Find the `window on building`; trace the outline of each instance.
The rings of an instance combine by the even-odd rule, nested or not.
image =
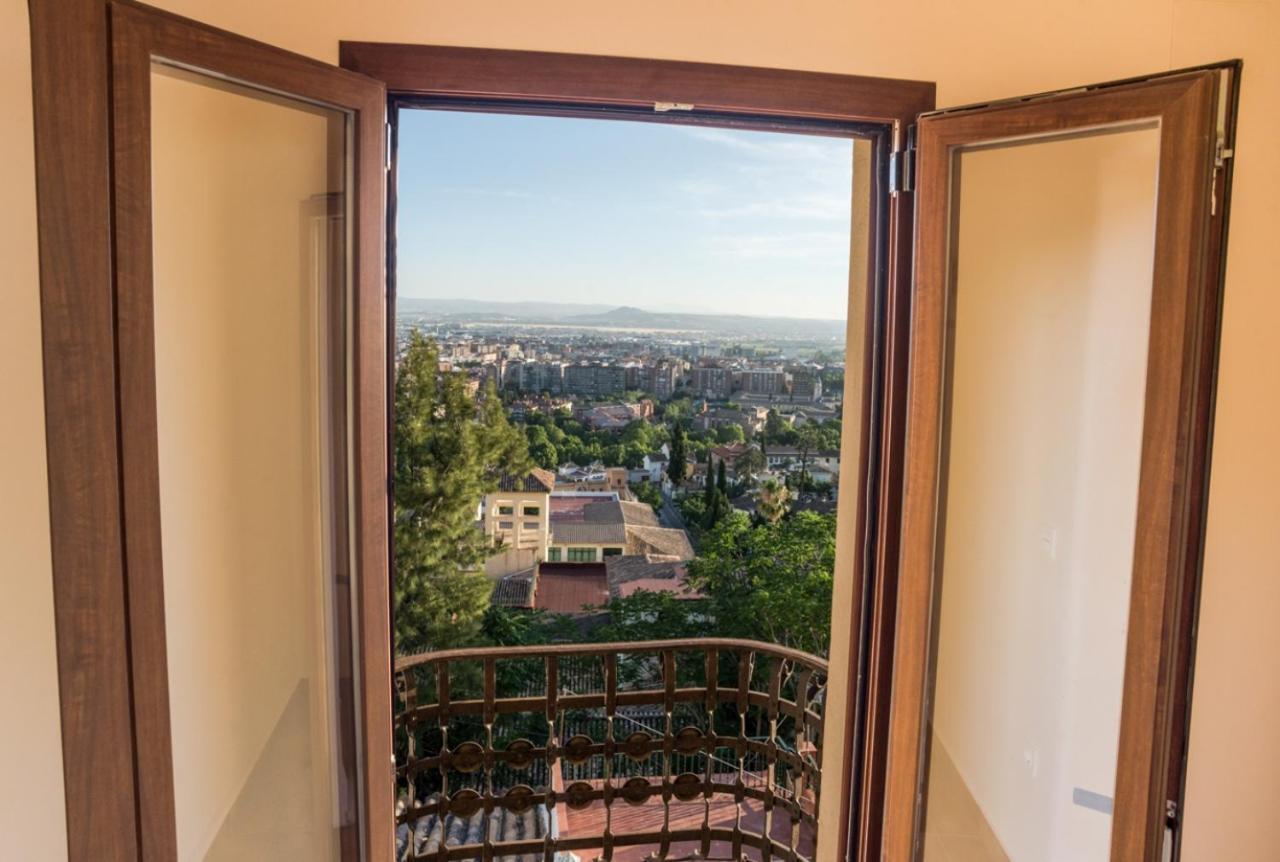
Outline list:
[[[539,506],[525,506],[522,513],[526,516],[539,516],[541,510]]]
[[[597,558],[597,553],[596,548],[592,547],[584,548],[579,548],[569,547],[567,561],[580,563],[589,562],[595,562]]]
[[[535,531],[540,528],[540,524],[536,521],[527,521],[522,523],[525,530],[530,530]]]
[[[501,515],[514,515],[514,506],[508,505],[500,505],[498,508],[498,513]]]
[[[617,556],[623,554],[623,549],[619,547],[613,547],[609,548],[603,548],[603,556]]]
[[[506,530],[512,530],[514,525],[512,521],[500,521],[498,525],[499,529]]]
[[[561,548],[557,547],[552,547],[547,549],[547,562],[557,563],[561,561]]]

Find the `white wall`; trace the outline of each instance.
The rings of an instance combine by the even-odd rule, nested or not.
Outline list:
[[[1109,859],[1110,816],[1073,805],[1072,788],[1113,796],[1134,539],[1151,283],[1159,132],[1150,130],[965,153],[960,168],[955,350],[934,731],[1012,862],[1068,862]]]
[[[1184,860],[1268,860],[1280,844],[1280,740],[1271,718],[1280,712],[1280,675],[1267,672],[1266,658],[1280,653],[1280,494],[1280,400],[1280,352],[1273,348],[1280,317],[1280,246],[1274,239],[1280,216],[1280,121],[1273,107],[1280,99],[1280,3],[1276,0],[1068,0],[993,0],[941,3],[936,0],[801,0],[783,5],[771,0],[656,0],[622,6],[587,0],[546,0],[540,3],[427,0],[165,0],[163,7],[333,63],[341,38],[621,54],[938,80],[940,104],[964,103],[1236,57],[1246,61],[1228,267],[1221,371],[1193,723]],[[0,462],[26,496],[42,496],[40,414],[34,215],[30,154],[29,83],[24,51],[26,26],[23,0],[5,0],[3,90],[8,120],[0,137],[6,206],[1,211],[6,267],[15,262],[4,300],[18,315],[4,318],[4,350],[12,352],[15,430],[6,429]],[[22,638],[43,660],[23,664],[12,685],[31,694],[29,705],[7,698],[5,726],[56,728],[56,689],[52,684],[52,621],[47,583],[14,593],[6,611],[31,628]],[[42,787],[27,786],[3,831],[14,846],[41,848],[37,860],[61,826],[58,741],[47,734],[21,737],[21,763],[38,764]],[[23,505],[4,522],[3,570],[47,572],[47,527],[36,506]]]

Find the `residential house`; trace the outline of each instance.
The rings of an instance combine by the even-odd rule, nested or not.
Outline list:
[[[838,448],[828,450],[815,450],[807,453],[807,469],[815,481],[835,484],[839,482],[840,454]],[[768,446],[766,450],[765,460],[767,468],[773,472],[787,473],[799,471],[802,462],[801,450],[793,446]]]
[[[546,558],[550,523],[547,499],[556,486],[556,475],[549,470],[535,469],[523,477],[504,476],[500,481],[498,491],[485,495],[480,507],[480,526],[493,542],[502,546],[503,550],[488,559],[485,564],[485,573],[492,578],[532,568],[539,561]]]

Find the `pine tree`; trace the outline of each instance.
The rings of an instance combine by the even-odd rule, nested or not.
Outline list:
[[[475,528],[476,509],[484,494],[496,490],[499,478],[505,474],[525,475],[530,468],[524,435],[508,423],[504,407],[492,382],[478,402],[466,391],[464,375],[440,372],[437,345],[414,332],[401,359],[395,380],[394,467],[394,578],[393,601],[397,653],[405,654],[472,643],[478,636],[492,585],[478,569],[495,550],[483,532]]]
[[[721,459],[718,464],[717,471],[717,489],[720,494],[727,497],[728,489],[726,471],[725,460]]]

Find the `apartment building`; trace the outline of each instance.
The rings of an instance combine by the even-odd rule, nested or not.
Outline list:
[[[535,469],[523,477],[504,476],[500,481],[498,490],[485,496],[480,507],[479,526],[495,544],[500,544],[503,550],[486,560],[484,572],[492,578],[532,568],[538,561],[545,559],[549,542],[549,516],[547,498],[555,488],[556,476],[549,470]]]
[[[781,396],[789,394],[791,390],[792,375],[779,368],[757,367],[745,369],[735,373],[735,390],[749,395],[768,396]]]
[[[591,398],[603,398],[626,391],[626,371],[625,367],[594,363],[568,365],[563,370],[563,391],[567,394]]]
[[[723,400],[729,398],[734,388],[734,372],[730,368],[715,365],[711,366],[697,366],[692,370],[691,379],[691,387],[694,393],[706,398]]]
[[[812,365],[789,366],[786,370],[791,378],[790,393],[794,401],[817,401],[822,398],[823,392],[820,369]]]

